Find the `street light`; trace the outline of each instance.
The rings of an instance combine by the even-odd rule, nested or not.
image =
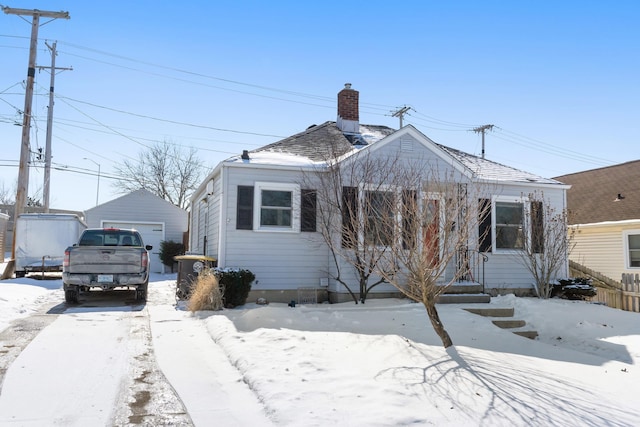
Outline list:
[[[85,157],[84,160],[86,160],[90,161],[96,165],[97,165],[98,169],[97,182],[96,203],[96,207],[98,204],[99,197],[100,177],[100,171],[101,167],[100,164],[93,160]]]

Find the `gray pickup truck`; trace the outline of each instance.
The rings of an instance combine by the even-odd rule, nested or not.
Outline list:
[[[149,277],[149,256],[148,251],[153,248],[149,245],[145,246],[140,235],[136,230],[108,228],[92,228],[84,231],[81,235],[78,243],[66,249],[63,262],[63,271],[62,276],[65,299],[68,303],[77,303],[79,292],[87,292],[93,289],[108,290],[123,289],[136,291],[136,300],[146,302]]]

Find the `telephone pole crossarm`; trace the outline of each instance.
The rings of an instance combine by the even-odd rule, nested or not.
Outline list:
[[[488,124],[486,125],[480,126],[472,129],[474,132],[483,134],[482,135],[482,157],[484,160],[485,156],[485,132],[488,130],[492,130],[494,126],[493,124]]]
[[[399,119],[399,125],[401,129],[403,126],[403,116],[408,113],[411,109],[411,107],[405,105],[405,106],[400,108],[392,113],[392,117],[398,117]]]

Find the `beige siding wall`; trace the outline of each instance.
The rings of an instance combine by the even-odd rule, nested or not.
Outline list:
[[[581,264],[614,280],[620,281],[622,273],[640,273],[640,268],[628,268],[626,264],[625,244],[624,237],[625,231],[634,230],[640,230],[640,221],[629,221],[625,222],[578,226],[578,230],[575,235],[575,247],[571,254],[570,259]]]

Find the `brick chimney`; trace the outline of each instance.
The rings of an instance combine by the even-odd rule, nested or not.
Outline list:
[[[346,83],[344,88],[339,92],[337,97],[338,105],[337,127],[343,132],[348,133],[359,133],[359,92],[351,88],[351,83]]]

